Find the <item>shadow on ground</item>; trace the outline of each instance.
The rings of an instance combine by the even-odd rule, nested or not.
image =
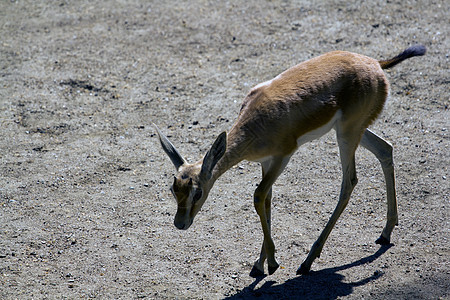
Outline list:
[[[383,276],[383,272],[376,272],[371,276],[357,282],[348,283],[344,282],[344,276],[337,272],[351,268],[370,263],[374,261],[386,252],[393,244],[380,247],[378,251],[371,255],[354,262],[342,266],[315,271],[311,271],[308,275],[300,276],[289,280],[284,283],[277,285],[275,281],[267,281],[260,288],[254,289],[264,277],[256,278],[254,282],[237,294],[226,298],[227,300],[238,299],[334,299],[352,294],[354,287],[362,286]]]

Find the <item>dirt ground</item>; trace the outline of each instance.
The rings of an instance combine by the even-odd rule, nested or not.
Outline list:
[[[145,1],[129,0],[107,1],[0,1],[0,299],[82,298],[215,299],[449,299],[449,289],[449,111],[449,1],[348,1]],[[374,243],[384,226],[386,211],[385,187],[380,165],[373,155],[361,148],[357,152],[358,184],[347,207],[308,276],[295,274],[337,203],[341,174],[334,132],[300,148],[274,187],[273,214],[273,235],[281,268],[273,275],[255,279],[248,275],[263,243],[260,223],[253,206],[252,194],[261,177],[258,163],[242,162],[220,177],[190,230],[181,232],[172,225],[176,207],[169,190],[175,169],[161,149],[151,122],[155,122],[190,161],[199,160],[220,132],[229,129],[237,116],[242,99],[251,87],[304,60],[332,50],[349,50],[379,59],[390,58],[416,42],[428,48],[426,56],[410,59],[386,73],[391,83],[391,96],[380,118],[371,128],[394,145],[400,223],[393,233],[391,247],[380,247]]]

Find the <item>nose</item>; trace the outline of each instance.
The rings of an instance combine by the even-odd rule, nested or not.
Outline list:
[[[187,230],[190,226],[192,224],[192,220],[191,220],[187,222],[181,221],[181,222],[176,220],[175,219],[174,224],[177,229],[183,230]]]

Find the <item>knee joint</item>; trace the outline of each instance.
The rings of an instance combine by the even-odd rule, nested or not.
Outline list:
[[[393,162],[393,147],[389,145],[389,147],[385,149],[380,156],[379,160],[383,167],[384,168],[393,167],[394,163]]]
[[[256,209],[257,209],[262,206],[263,207],[264,205],[264,201],[262,200],[265,200],[261,197],[262,196],[255,193],[254,198],[254,205]]]
[[[356,176],[352,178],[351,181],[352,188],[353,188],[357,185],[358,181],[358,179]]]

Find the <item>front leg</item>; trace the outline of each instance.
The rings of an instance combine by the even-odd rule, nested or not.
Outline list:
[[[264,275],[264,263],[267,258],[269,274],[272,274],[278,269],[279,265],[275,258],[275,246],[271,236],[271,207],[272,185],[281,173],[287,164],[290,157],[276,157],[262,163],[263,174],[263,178],[257,189],[255,190],[254,199],[254,203],[255,209],[260,219],[264,237],[264,241],[262,247],[260,256],[258,261],[256,261],[250,274],[250,276],[255,277]]]
[[[264,240],[262,245],[259,259],[256,261],[250,273],[250,276],[255,278],[264,275],[264,263],[267,257],[266,254],[266,250]],[[270,233],[271,229],[271,205],[272,189],[270,189],[266,197],[265,202],[264,201],[266,219],[268,224],[269,230]],[[271,270],[270,266],[269,268],[269,273],[272,274],[276,269]],[[264,172],[263,170],[263,174],[264,176]]]
[[[255,262],[254,266],[250,274],[253,277],[262,276],[264,273],[264,262],[267,258],[268,268],[269,274],[273,274],[277,270],[279,266],[275,258],[275,246],[273,241],[271,237],[270,222],[270,218],[267,217],[266,210],[266,200],[264,195],[258,195],[255,193],[254,201],[254,205],[258,215],[259,215],[264,237],[263,243],[259,260]]]

